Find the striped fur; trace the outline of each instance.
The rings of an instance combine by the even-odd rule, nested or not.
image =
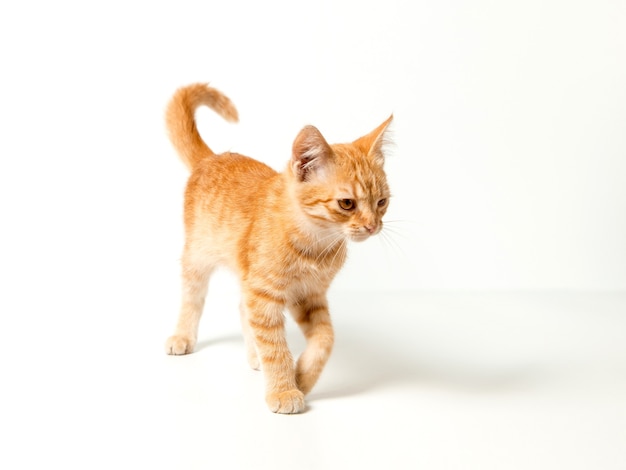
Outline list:
[[[194,348],[210,275],[217,266],[226,266],[238,275],[242,287],[241,318],[249,365],[255,369],[262,369],[266,379],[266,401],[272,411],[280,413],[298,413],[305,409],[304,397],[316,383],[330,355],[333,344],[333,332],[325,293],[346,259],[346,241],[363,241],[382,230],[382,218],[388,206],[389,191],[383,169],[384,158],[382,149],[385,133],[391,117],[373,131],[351,143],[329,145],[315,127],[307,126],[297,136],[293,145],[293,155],[285,171],[280,173],[253,159],[234,153],[215,154],[203,141],[196,128],[194,114],[198,106],[205,104],[230,121],[237,121],[237,112],[230,100],[216,90],[204,84],[196,84],[177,90],[168,107],[166,117],[170,137],[181,158],[191,171],[185,194],[184,217],[186,237],[182,263],[182,305],[175,333],[166,342],[166,353],[177,355],[191,353]],[[284,335],[284,310],[290,311],[307,340],[307,347],[296,363],[289,350]]]

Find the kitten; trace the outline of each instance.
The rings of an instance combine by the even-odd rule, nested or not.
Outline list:
[[[171,141],[191,173],[185,193],[184,214],[186,238],[182,262],[182,305],[175,334],[166,341],[166,353],[176,355],[192,353],[195,345],[209,277],[218,264],[232,269],[239,276],[242,292],[240,311],[248,361],[252,369],[263,369],[266,382],[266,401],[271,411],[279,413],[299,413],[305,409],[304,397],[315,384],[330,355],[334,339],[326,296],[330,283],[346,259],[346,240],[362,241],[381,231],[390,195],[383,167],[384,159],[382,148],[391,116],[373,131],[351,143],[330,145],[313,125],[304,127],[295,138],[291,160],[281,174],[262,163],[235,153],[215,154],[204,142],[197,131],[194,114],[197,107],[204,104],[232,123],[239,119],[233,103],[217,90],[203,84],[196,84],[178,89],[167,107],[166,119]],[[307,339],[306,349],[295,364],[285,338],[283,310],[290,311]]]

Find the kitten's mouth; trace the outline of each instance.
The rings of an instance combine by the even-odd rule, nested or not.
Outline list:
[[[350,233],[349,238],[352,241],[357,242],[361,242],[366,240],[376,233],[370,233],[366,231],[364,232],[354,232]]]

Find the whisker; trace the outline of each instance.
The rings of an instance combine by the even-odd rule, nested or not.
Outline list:
[[[339,241],[343,239],[342,235],[337,233],[333,233],[323,238],[323,240],[333,237],[332,241],[319,253],[315,260],[316,263],[320,261],[326,254],[332,250]],[[332,262],[334,262],[336,256],[339,250],[338,249],[333,258]]]
[[[400,222],[405,223],[409,221],[395,220],[389,221],[384,221],[383,227],[383,231],[386,230],[396,235],[401,236],[404,238],[409,239],[411,238],[409,232],[410,232],[407,228],[400,225],[393,225]]]
[[[393,227],[384,227],[382,231],[383,232],[387,232],[387,235],[394,234],[392,235],[397,236],[401,237],[406,240],[411,240],[412,238],[409,234],[398,229]]]
[[[333,239],[329,246],[333,246],[342,236],[341,234],[335,232],[331,232],[331,233],[322,238],[317,240],[318,244],[324,241],[329,239]]]
[[[331,265],[334,264],[335,259],[345,246],[346,242],[345,238],[341,237],[341,241],[339,242],[339,246],[334,255],[332,260],[331,261]]]
[[[380,239],[383,246],[389,247],[394,252],[395,256],[399,257],[404,258],[406,253],[402,246],[398,241],[394,239],[392,235],[398,235],[392,231],[386,230],[386,228],[383,228],[379,235],[381,235]]]

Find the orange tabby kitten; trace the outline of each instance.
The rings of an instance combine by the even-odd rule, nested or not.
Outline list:
[[[325,292],[346,259],[346,240],[362,241],[380,232],[390,196],[383,167],[384,157],[381,149],[391,117],[370,133],[351,143],[330,145],[313,125],[304,127],[295,138],[291,160],[282,174],[253,159],[229,152],[217,156],[204,142],[197,131],[194,115],[197,106],[207,105],[228,121],[237,122],[238,114],[232,102],[218,91],[204,84],[194,84],[178,90],[169,104],[166,118],[171,141],[191,173],[185,193],[184,216],[186,239],[182,261],[183,294],[182,305],[175,334],[166,341],[167,354],[179,355],[191,353],[195,345],[209,277],[218,265],[227,266],[238,275],[242,287],[241,318],[249,364],[253,369],[263,369],[266,381],[266,401],[271,411],[279,413],[297,413],[305,410],[304,396],[315,384],[330,355],[334,339]],[[286,342],[284,328],[284,308],[290,311],[307,339],[306,349],[295,364]]]

